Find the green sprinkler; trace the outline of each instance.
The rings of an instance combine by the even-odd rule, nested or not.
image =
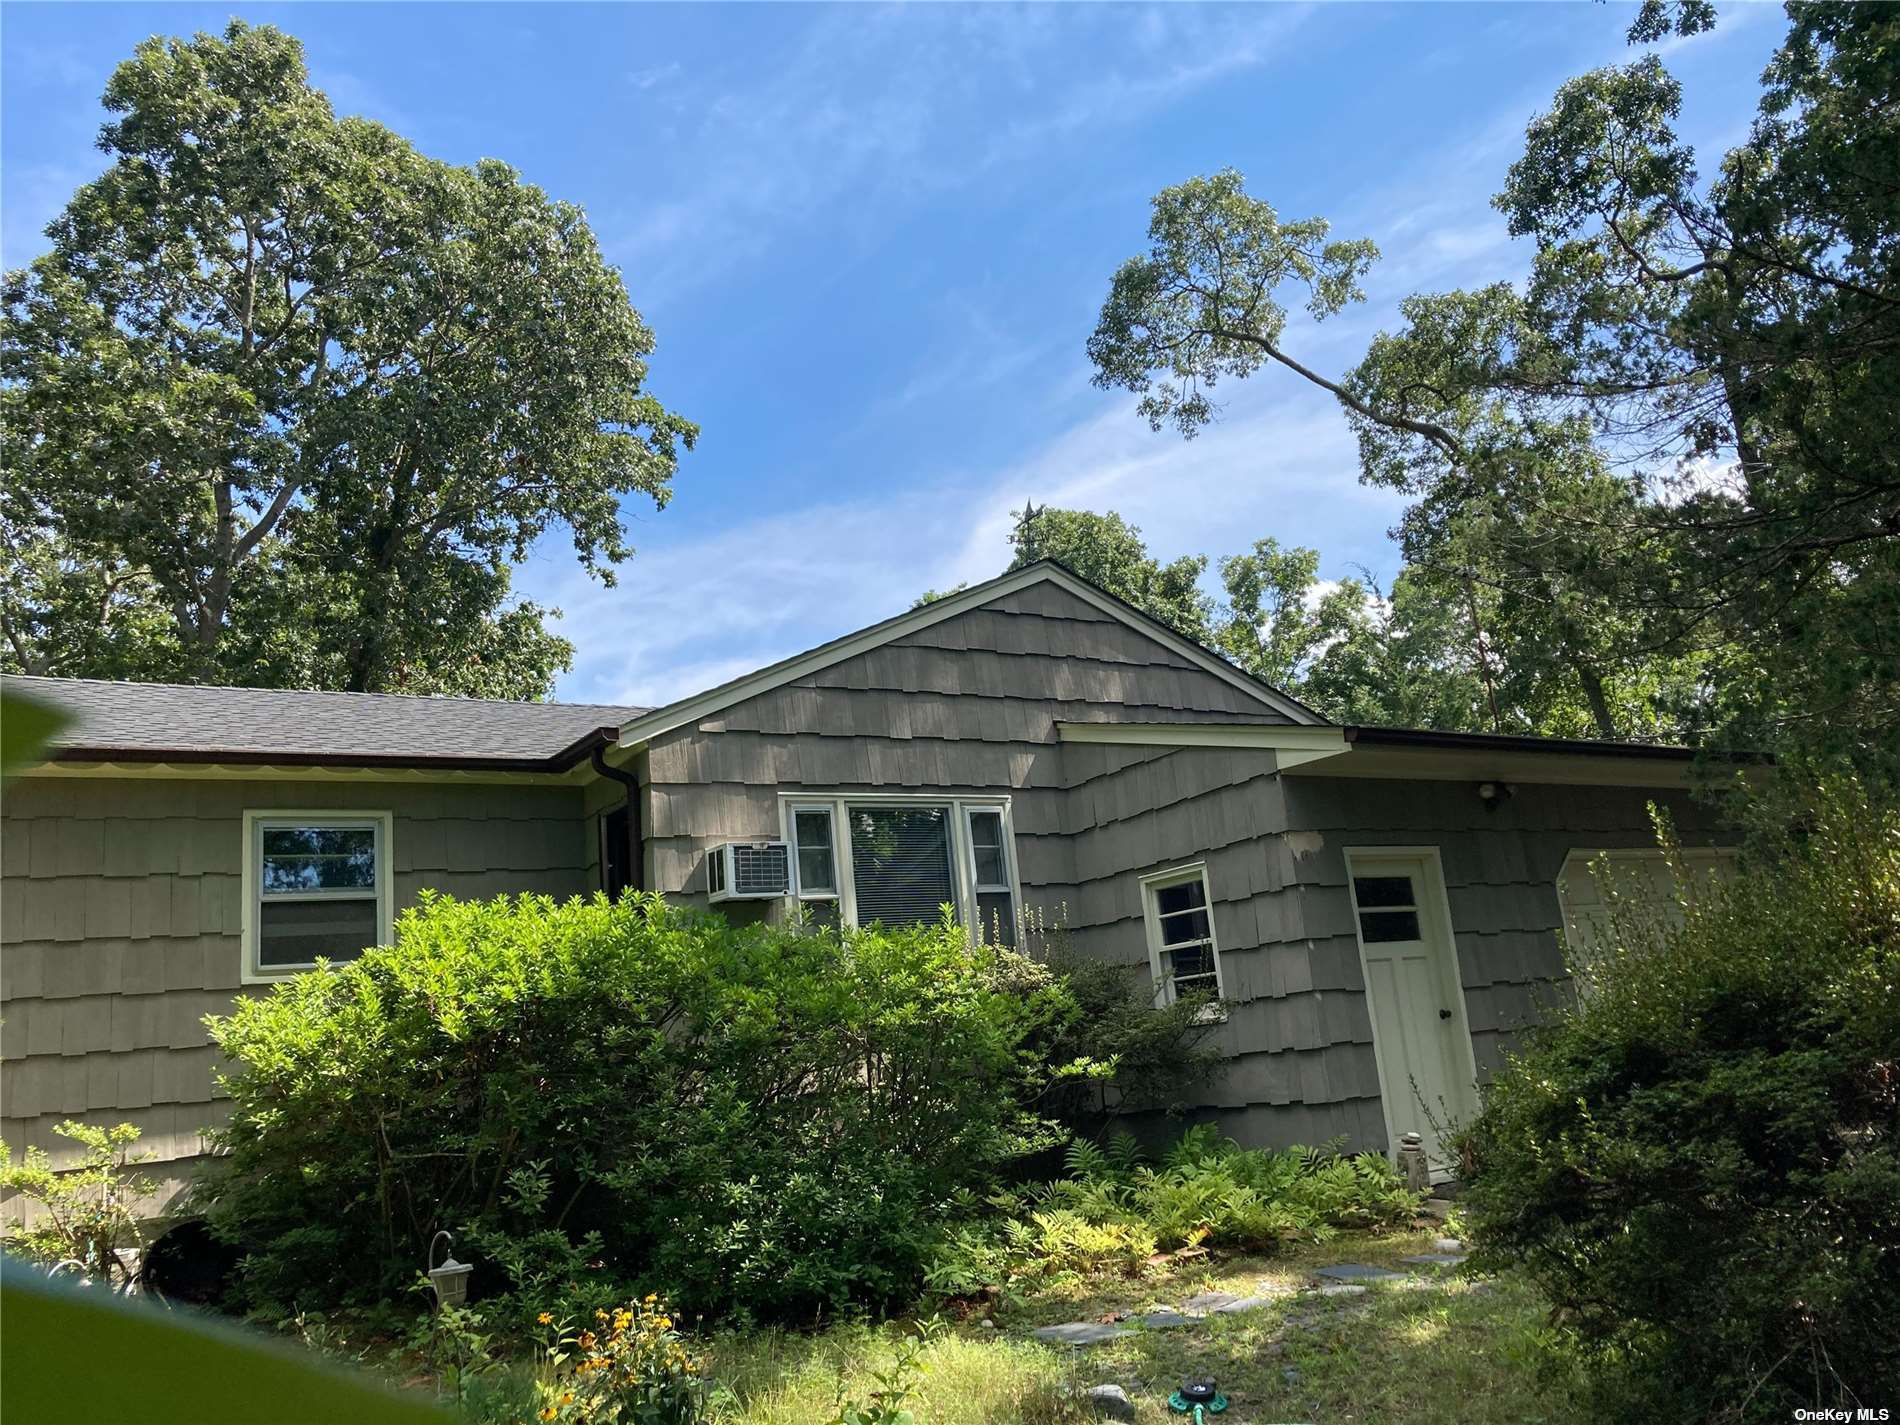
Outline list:
[[[1189,1378],[1168,1399],[1169,1409],[1182,1414],[1192,1414],[1196,1425],[1204,1425],[1204,1415],[1223,1413],[1228,1407],[1228,1399],[1218,1391],[1216,1383],[1212,1378]]]

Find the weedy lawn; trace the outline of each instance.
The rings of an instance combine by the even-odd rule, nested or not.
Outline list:
[[[899,1403],[922,1425],[1033,1425],[1090,1418],[1073,1393],[1106,1382],[1125,1388],[1143,1425],[1167,1421],[1166,1396],[1186,1375],[1213,1375],[1230,1401],[1228,1423],[1302,1421],[1397,1425],[1455,1421],[1462,1425],[1583,1425],[1566,1381],[1543,1373],[1536,1348],[1545,1310],[1530,1290],[1511,1281],[1471,1281],[1452,1272],[1417,1272],[1399,1259],[1430,1251],[1431,1233],[1378,1237],[1352,1235],[1271,1258],[1188,1262],[1143,1279],[1070,1282],[992,1312],[988,1328],[975,1316],[934,1339],[901,1376],[909,1391]],[[723,1418],[765,1425],[823,1425],[838,1418],[840,1401],[868,1402],[887,1382],[911,1325],[841,1326],[811,1335],[765,1332],[720,1334],[710,1344],[717,1407]],[[1147,1329],[1089,1348],[1052,1347],[1028,1335],[1036,1326],[1150,1311],[1209,1291],[1274,1298],[1261,1310],[1209,1317],[1186,1327]],[[1385,1266],[1408,1273],[1405,1282],[1372,1285],[1362,1294],[1325,1297],[1311,1290],[1314,1268],[1343,1261]]]

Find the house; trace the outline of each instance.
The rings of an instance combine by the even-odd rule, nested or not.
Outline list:
[[[1593,892],[1583,864],[1603,849],[1654,858],[1649,803],[1666,806],[1686,843],[1716,855],[1721,830],[1684,790],[1691,757],[1682,749],[1338,726],[1054,564],[1025,567],[664,708],[585,706],[15,678],[6,682],[71,714],[60,744],[4,791],[0,912],[0,1114],[9,1143],[61,1149],[50,1129],[66,1117],[139,1124],[169,1186],[181,1183],[221,1112],[203,1017],[306,967],[390,939],[393,919],[427,887],[467,897],[506,891],[571,895],[636,886],[744,916],[805,914],[852,923],[935,915],[940,904],[1003,934],[1027,910],[1064,924],[1074,950],[1143,967],[1157,999],[1213,988],[1226,1005],[1211,1033],[1228,1060],[1201,1105],[1240,1141],[1381,1147],[1472,1110],[1477,1086],[1564,978],[1558,928],[1586,930]]]

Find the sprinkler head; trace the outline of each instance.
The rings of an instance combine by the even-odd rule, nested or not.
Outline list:
[[[1183,1399],[1192,1404],[1208,1404],[1214,1401],[1218,1395],[1216,1383],[1212,1377],[1192,1378],[1183,1381],[1179,1392]]]

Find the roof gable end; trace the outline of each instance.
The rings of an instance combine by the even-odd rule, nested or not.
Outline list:
[[[1303,725],[1326,725],[1327,720],[1285,693],[1245,673],[1210,650],[1186,638],[1053,561],[1041,561],[955,593],[708,690],[635,717],[621,727],[619,742],[622,747],[637,746],[734,705],[1037,584],[1053,584],[1247,695],[1263,707]]]

